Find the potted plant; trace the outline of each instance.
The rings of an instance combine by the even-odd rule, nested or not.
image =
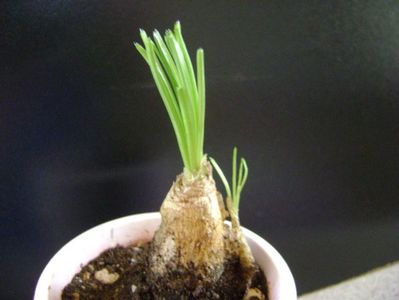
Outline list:
[[[214,159],[210,159],[204,154],[205,96],[204,50],[197,50],[196,74],[182,36],[180,23],[176,22],[174,30],[167,30],[163,39],[158,31],[154,31],[153,38],[148,37],[144,30],[139,31],[144,45],[134,44],[149,66],[175,132],[184,167],[182,174],[178,175],[161,206],[160,212],[126,217],[100,225],[82,234],[70,242],[56,254],[46,267],[39,280],[34,299],[59,299],[62,293],[63,299],[92,299],[86,293],[89,288],[104,293],[118,283],[118,289],[134,299],[242,299],[296,299],[295,285],[288,267],[276,250],[258,236],[240,226],[238,212],[240,196],[248,175],[248,168],[244,158],[237,164],[237,148],[233,152],[233,165],[231,185]],[[213,168],[217,171],[225,187],[227,196],[225,200],[217,190],[213,177]],[[123,252],[126,266],[122,268],[122,262],[110,261]],[[121,278],[125,274],[137,277],[133,283]],[[122,298],[121,294],[112,299]]]

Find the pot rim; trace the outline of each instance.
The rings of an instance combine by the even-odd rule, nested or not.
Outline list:
[[[291,272],[287,264],[283,258],[274,247],[261,237],[255,233],[244,227],[242,227],[244,235],[246,238],[257,262],[261,267],[266,276],[270,295],[272,290],[278,290],[277,296],[269,300],[292,300],[297,299],[296,286]],[[62,247],[49,261],[41,274],[36,287],[34,296],[34,300],[39,300],[48,299],[49,295],[50,285],[56,272],[55,267],[59,261],[64,260],[63,256],[65,256],[71,248],[73,248],[88,237],[97,233],[106,232],[110,234],[112,240],[113,230],[122,226],[126,226],[131,223],[152,223],[152,229],[147,230],[148,239],[152,239],[152,231],[160,225],[161,217],[159,212],[149,212],[147,213],[135,214],[111,220],[91,228],[78,235]],[[114,245],[108,241],[99,248],[104,248],[96,254],[98,255],[106,249],[115,246],[120,243],[116,241]],[[268,256],[268,258],[262,258],[263,264],[259,261],[259,257]],[[263,260],[268,260],[267,264],[273,264],[273,266],[268,267]],[[270,281],[270,277],[278,279]],[[95,256],[88,260],[95,259]],[[146,239],[142,237],[138,240]],[[97,238],[101,238],[100,234]],[[87,263],[82,262],[83,265]]]

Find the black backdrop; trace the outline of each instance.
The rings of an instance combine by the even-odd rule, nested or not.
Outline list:
[[[399,157],[399,2],[393,1],[233,1],[2,1],[0,5],[1,54],[0,85],[0,171],[1,299],[31,298],[36,281],[47,261],[60,247],[77,234],[104,221],[130,214],[157,210],[171,183],[182,167],[172,129],[147,67],[133,47],[133,41],[139,41],[138,28],[165,30],[179,18],[191,55],[198,46],[205,48],[207,85],[206,150],[224,166],[229,166],[232,146],[236,144],[249,163],[250,175],[241,206],[241,222],[267,239],[281,252],[292,269],[300,293],[322,287],[399,258]]]

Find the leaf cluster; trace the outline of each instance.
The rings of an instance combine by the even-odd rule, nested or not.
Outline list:
[[[201,164],[204,154],[203,154],[205,119],[205,83],[204,60],[204,53],[203,49],[198,49],[196,55],[196,74],[195,72],[182,35],[180,22],[176,22],[173,30],[166,30],[163,38],[156,29],[153,33],[153,38],[149,37],[144,30],[140,30],[143,45],[135,43],[136,48],[148,64],[173,126],[184,165],[186,170],[195,175],[201,170]]]

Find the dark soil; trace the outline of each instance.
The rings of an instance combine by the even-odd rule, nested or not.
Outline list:
[[[108,299],[129,300],[141,299],[145,300],[150,299],[219,299],[242,300],[245,290],[244,282],[238,258],[227,261],[225,266],[225,270],[218,282],[213,287],[206,287],[202,285],[200,279],[193,283],[193,289],[183,293],[172,289],[164,291],[162,297],[155,296],[151,288],[157,285],[151,281],[148,272],[148,265],[147,260],[149,252],[150,243],[126,247],[117,247],[107,250],[82,268],[80,272],[76,274],[69,285],[64,288],[62,295],[62,300],[81,300]],[[253,286],[259,289],[267,296],[266,280],[263,273],[259,272],[253,282]],[[183,276],[185,275],[176,271],[176,276]]]

